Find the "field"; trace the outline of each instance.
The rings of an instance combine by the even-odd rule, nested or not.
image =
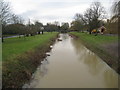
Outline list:
[[[79,37],[83,40],[92,44],[99,44],[100,45],[101,44],[114,42],[118,41],[118,37],[117,36],[113,36],[101,35],[96,35],[98,36],[88,34],[86,33],[70,32],[72,33],[70,34],[73,34]]]
[[[34,47],[35,49],[38,45],[39,47],[45,44],[47,43],[45,42],[48,42],[50,38],[54,37],[57,33],[51,33],[53,34],[49,33],[46,33],[42,35],[38,35],[24,38],[25,37],[20,38],[16,37],[17,38],[7,38],[5,39],[3,44],[2,45],[3,60],[3,61],[6,60],[10,60],[8,59],[13,58],[20,54],[30,50],[34,50]]]

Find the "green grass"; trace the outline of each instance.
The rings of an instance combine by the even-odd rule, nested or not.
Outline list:
[[[41,63],[41,62],[46,56],[46,54],[44,54],[50,50],[50,45],[53,44],[56,38],[58,33],[56,32],[52,32],[54,33],[45,33],[42,35],[36,35],[35,37],[33,36],[28,37],[24,38],[25,37],[19,38],[8,38],[4,40],[3,47],[3,54],[2,71],[2,84],[3,88],[21,88],[27,81],[28,83],[32,76],[32,74],[36,69]]]
[[[34,47],[35,49],[38,45],[39,47],[43,45],[47,42],[48,42],[50,38],[55,37],[55,35],[58,33],[54,32],[52,33],[44,33],[43,35],[39,35],[23,38],[24,37],[20,38],[16,37],[17,38],[10,38],[4,39],[4,43],[2,45],[2,53],[3,53],[2,57],[3,61],[6,60],[10,60],[8,59],[13,58],[20,54],[30,50],[34,50]]]
[[[96,35],[92,35],[85,33],[83,33],[79,32],[81,33],[75,32],[71,32],[71,34],[73,34],[79,37],[81,38],[79,39],[83,39],[82,40],[87,42],[91,44],[99,44],[97,45],[104,44],[113,42],[117,42],[118,41],[118,37],[116,36],[110,36],[100,35],[94,36]]]

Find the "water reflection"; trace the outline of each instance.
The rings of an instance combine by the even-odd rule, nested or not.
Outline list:
[[[78,60],[82,62],[86,65],[88,66],[89,72],[93,75],[99,74],[101,72],[104,67],[104,66],[105,65],[101,64],[100,60],[99,62],[100,58],[94,54],[94,53],[89,50],[84,46],[83,46],[79,40],[71,39],[71,41],[73,45],[77,55],[78,55],[79,59]]]
[[[87,65],[89,70],[92,75],[96,75],[100,73],[103,73],[104,79],[103,79],[105,84],[106,84],[107,87],[109,87],[113,88],[118,87],[118,76],[116,72],[114,71],[102,61],[101,60],[101,59],[92,52],[83,46],[79,40],[71,39],[71,41],[75,49],[76,53],[77,54],[78,54],[80,62],[82,60],[84,63],[85,64]]]
[[[104,71],[103,75],[104,73],[104,78],[106,86],[113,88],[114,88],[118,87],[118,83],[115,82],[118,82],[118,75],[110,69],[108,69],[105,71]]]
[[[63,40],[67,40],[69,38],[68,35],[69,34],[60,34],[60,36]]]
[[[41,66],[38,67],[36,71],[33,75],[31,80],[30,83],[24,85],[23,88],[27,88],[36,87],[36,86],[40,79],[44,77],[44,75],[46,75],[48,71],[47,64],[49,64],[49,60],[48,62],[47,58],[45,58],[44,61],[40,62],[42,63]]]
[[[118,82],[117,81],[118,77],[117,77],[118,75],[97,56],[92,52],[85,47],[85,46],[81,44],[79,40],[76,40],[72,38],[67,34],[60,34],[60,39],[62,39],[62,41],[56,41],[56,42],[52,49],[50,53],[50,56],[46,58],[48,59],[43,61],[41,66],[37,68],[35,75],[34,73],[33,78],[29,84],[24,85],[24,86],[34,88],[110,88],[119,87],[117,86]]]

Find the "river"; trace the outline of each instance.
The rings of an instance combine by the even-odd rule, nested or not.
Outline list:
[[[67,34],[60,34],[60,39],[62,39],[62,41],[57,41],[56,39],[55,45],[54,43],[53,47],[50,52],[49,51],[50,56],[48,56],[41,62],[42,64],[38,67],[36,71],[33,75],[29,83],[26,84],[22,87],[25,88],[118,88],[118,74],[112,69],[102,60],[95,54],[88,49],[83,45],[81,43],[78,39],[75,39],[71,37]]]

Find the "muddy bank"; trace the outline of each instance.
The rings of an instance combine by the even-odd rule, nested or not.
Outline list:
[[[114,42],[110,43],[101,45],[111,56],[114,56],[118,58],[118,42]]]
[[[48,43],[47,41],[46,44],[45,44],[40,47],[38,47],[31,51],[25,52],[24,54],[20,55],[13,59],[11,59],[8,61],[3,62],[2,67],[2,88],[22,88],[23,84],[29,81],[32,75],[36,69],[41,63],[41,62],[46,56],[46,52],[49,52],[51,48],[50,49],[50,45],[52,45],[55,41],[58,35],[55,37],[50,39]]]
[[[94,44],[92,44],[88,42],[81,39],[80,37],[76,36],[75,35],[70,33],[69,35],[74,38],[78,39],[89,49],[95,53],[103,60],[112,68],[118,73],[120,74],[120,67],[118,65],[118,43],[114,43],[114,46],[113,43],[103,44],[105,45],[102,44],[98,46]]]

